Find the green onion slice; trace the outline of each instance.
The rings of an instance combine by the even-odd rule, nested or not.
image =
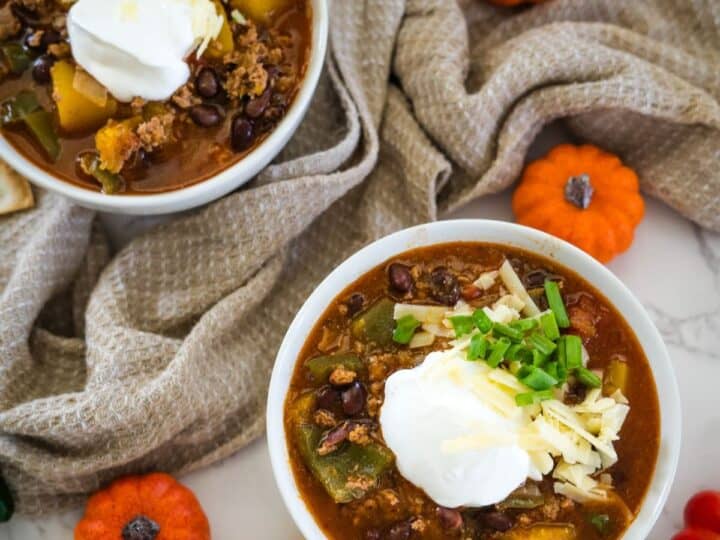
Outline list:
[[[459,338],[463,336],[471,333],[474,329],[474,322],[472,317],[468,315],[460,315],[456,316],[448,317],[454,329],[456,338]]]
[[[579,381],[586,386],[592,388],[598,388],[602,385],[602,381],[599,376],[590,370],[582,366],[576,369],[575,374]]]
[[[549,311],[550,312],[543,313],[540,317],[540,324],[545,335],[549,339],[553,341],[557,341],[560,337],[560,333],[556,318],[553,312]]]
[[[545,355],[550,355],[554,352],[557,347],[555,343],[549,339],[543,334],[539,333],[533,333],[527,340],[532,347],[540,352]]]
[[[510,327],[524,333],[525,332],[532,330],[538,326],[538,320],[535,318],[527,318],[514,321],[509,324]]]
[[[492,346],[489,358],[488,357],[487,362],[491,367],[496,368],[503,360],[507,351],[510,348],[511,344],[510,340],[504,337],[500,337]]]
[[[516,404],[522,407],[531,405],[539,403],[543,401],[553,399],[554,394],[551,388],[547,390],[536,391],[530,392],[517,394],[515,397]]]
[[[536,349],[531,350],[532,356],[532,365],[539,367],[543,367],[549,359],[549,355],[545,355],[540,351]]]
[[[546,280],[544,286],[548,304],[555,316],[557,323],[560,328],[567,328],[570,326],[570,322],[567,313],[557,282]]]
[[[413,316],[408,314],[397,320],[396,326],[393,332],[393,341],[400,344],[407,344],[411,341],[416,329],[422,324]]]
[[[552,388],[557,385],[559,381],[541,368],[534,366],[529,366],[530,370],[528,375],[524,376],[521,380],[525,385],[535,390],[547,390]]]
[[[502,337],[506,337],[513,341],[517,342],[521,341],[523,337],[523,333],[521,331],[511,327],[508,325],[499,323],[495,323],[492,330],[494,336],[499,338]]]
[[[565,357],[565,363],[568,370],[572,370],[583,366],[582,357],[582,342],[579,336],[571,335],[567,335],[562,338],[564,343]]]
[[[491,331],[493,327],[493,322],[483,309],[476,309],[472,316],[473,321],[475,325],[481,332],[486,333]]]
[[[489,344],[488,340],[481,334],[475,334],[471,339],[467,355],[467,360],[474,361],[480,359],[485,359],[487,355]]]

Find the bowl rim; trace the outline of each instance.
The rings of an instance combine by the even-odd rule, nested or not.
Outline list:
[[[77,186],[50,173],[16,150],[0,132],[0,158],[31,182],[44,189],[60,194],[85,207],[115,213],[143,215],[171,213],[196,207],[221,197],[248,181],[268,165],[285,146],[300,124],[310,104],[322,72],[326,56],[329,30],[328,0],[310,0],[313,12],[312,21],[312,35],[310,58],[304,78],[289,110],[270,135],[244,158],[210,178],[186,187],[163,193],[142,195],[107,195]]]
[[[434,222],[405,229],[382,238],[364,247],[335,268],[310,295],[292,322],[278,351],[270,382],[267,406],[267,440],[274,477],[286,507],[305,538],[312,540],[327,539],[301,497],[293,474],[285,435],[284,408],[289,382],[299,354],[312,327],[335,297],[354,281],[371,269],[397,255],[413,248],[460,241],[495,243],[516,247],[550,258],[576,272],[603,293],[625,319],[635,334],[648,359],[652,369],[660,404],[660,445],[654,474],[638,515],[623,536],[623,540],[645,540],[656,522],[668,497],[678,465],[681,445],[681,405],[678,385],[668,351],[659,332],[639,300],[609,269],[573,245],[540,231],[509,222],[479,219],[461,219]]]

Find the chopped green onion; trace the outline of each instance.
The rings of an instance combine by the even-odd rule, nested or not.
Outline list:
[[[553,341],[557,341],[560,337],[560,333],[556,318],[553,312],[549,311],[550,312],[543,313],[540,317],[540,324],[546,337]]]
[[[565,345],[565,352],[566,366],[568,370],[572,370],[582,366],[583,365],[582,358],[582,341],[578,336],[572,335],[567,335],[562,338]]]
[[[516,359],[525,364],[532,364],[534,359],[532,350],[525,347],[516,351],[515,355]]]
[[[506,353],[511,345],[510,340],[504,337],[500,337],[492,346],[489,358],[488,357],[487,362],[491,367],[496,368],[503,360]]]
[[[560,328],[567,328],[570,326],[570,322],[567,313],[557,282],[546,280],[544,286],[548,304],[555,316],[557,323]]]
[[[543,367],[549,358],[549,355],[544,354],[540,351],[536,349],[531,350],[532,358],[532,365],[539,367]]]
[[[471,333],[474,329],[474,322],[472,317],[468,315],[459,315],[457,316],[452,316],[448,318],[450,321],[454,329],[456,338],[459,338],[463,336]]]
[[[413,316],[408,314],[399,319],[393,332],[393,341],[402,344],[407,344],[411,341],[416,329],[422,324]]]
[[[560,366],[567,370],[566,346],[566,342],[563,336],[557,342],[557,347],[555,355],[557,361]]]
[[[595,373],[590,370],[586,368],[581,366],[575,370],[575,375],[581,383],[588,387],[593,388],[599,388],[602,384],[602,380]]]
[[[529,364],[522,364],[515,374],[517,378],[521,380],[532,372],[533,368],[533,366]]]
[[[553,399],[554,395],[553,390],[549,389],[547,390],[536,391],[530,392],[517,394],[515,397],[516,404],[522,407],[531,405],[539,403],[543,401]]]
[[[521,343],[516,343],[511,345],[507,352],[505,356],[508,360],[516,360],[522,362],[527,363],[532,361],[532,352],[525,344]]]
[[[521,341],[523,337],[523,333],[522,332],[507,325],[499,323],[496,323],[493,327],[492,331],[494,336],[499,338],[502,337],[506,337],[513,341]]]
[[[514,321],[509,324],[510,327],[524,333],[528,331],[533,329],[538,326],[538,320],[534,318],[527,318]]]
[[[467,355],[467,359],[471,361],[481,359],[485,359],[488,350],[489,344],[488,340],[481,334],[475,334],[471,339]]]
[[[610,516],[607,514],[591,514],[588,518],[589,522],[595,527],[598,532],[604,535],[608,531],[610,524]]]
[[[553,362],[548,362],[544,367],[545,371],[551,376],[559,381],[560,379],[559,375],[558,362],[556,361],[551,361]]]
[[[530,366],[530,373],[520,380],[527,386],[535,390],[547,390],[557,385],[559,381],[541,368],[534,366]]]
[[[553,361],[546,364],[544,368],[548,373],[559,381],[559,383],[564,383],[567,379],[568,373],[566,368],[557,361]]]
[[[535,334],[530,335],[528,339],[529,344],[535,349],[548,356],[553,353],[557,346],[554,342],[549,339],[542,334],[538,333],[533,333]]]
[[[486,333],[491,331],[493,327],[493,322],[483,309],[476,309],[472,316],[473,321],[475,325],[481,332]]]

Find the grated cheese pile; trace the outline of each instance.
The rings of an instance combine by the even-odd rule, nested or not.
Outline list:
[[[614,445],[630,409],[627,400],[618,389],[611,397],[603,396],[600,388],[588,390],[584,401],[576,405],[565,404],[562,399],[567,386],[553,390],[555,398],[520,408],[515,401],[515,396],[531,391],[506,367],[493,368],[485,362],[470,362],[472,369],[462,369],[463,387],[469,387],[484,404],[517,427],[511,430],[494,430],[482,425],[471,426],[464,435],[442,441],[442,452],[447,455],[502,446],[519,447],[526,451],[535,470],[542,475],[553,475],[555,492],[581,503],[593,500],[605,500],[611,487],[611,475],[600,473],[617,462],[618,458]],[[435,363],[433,370],[450,369],[450,363],[465,357],[472,338],[478,330],[456,339],[450,317],[472,314],[473,308],[461,300],[452,310],[442,306],[396,304],[394,314],[396,321],[410,314],[421,323],[421,330],[413,336],[410,347],[429,346],[438,337],[451,339],[448,350],[442,352],[443,358]],[[521,319],[521,312],[530,317],[541,316],[540,311],[527,293],[510,265],[510,273],[504,266],[498,271],[483,273],[474,284],[485,291],[493,287],[500,277],[500,298],[490,306],[482,308],[492,321],[505,324]],[[583,364],[587,364],[588,356],[583,347]]]

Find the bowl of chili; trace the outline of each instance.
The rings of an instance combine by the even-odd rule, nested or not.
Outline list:
[[[267,411],[268,441],[274,476],[288,510],[306,538],[489,538],[496,539],[647,538],[668,496],[679,459],[681,424],[679,392],[669,355],[660,335],[639,301],[609,270],[572,245],[537,230],[509,223],[484,220],[461,220],[432,223],[403,230],[372,243],[342,263],[311,294],[294,319],[279,350],[270,383]],[[504,390],[536,420],[558,408],[581,420],[597,398],[607,407],[625,410],[614,437],[615,459],[601,450],[596,468],[574,469],[566,453],[550,450],[552,473],[525,482],[506,497],[511,469],[492,480],[497,489],[469,490],[462,478],[443,492],[447,478],[422,462],[438,457],[419,445],[454,423],[450,412],[484,407],[482,400],[453,410],[453,398],[468,389],[460,386],[439,400],[431,394],[459,381],[454,374],[440,385],[428,386],[419,369],[438,370],[444,361],[480,385],[515,377]],[[569,482],[568,470],[589,472],[582,482]],[[455,464],[470,478],[479,468],[459,461]],[[441,419],[432,419],[434,410],[442,411]]]
[[[324,64],[328,35],[328,0],[269,0],[261,2],[204,0],[208,7],[215,6],[223,28],[215,38],[196,47],[185,60],[190,78],[167,99],[122,99],[97,80],[105,66],[91,76],[72,49],[83,41],[72,33],[66,8],[55,2],[37,2],[36,12],[11,1],[1,7],[0,20],[10,21],[0,32],[0,158],[39,187],[64,195],[82,206],[108,212],[130,214],[160,214],[180,211],[210,202],[241,186],[266,167],[288,142],[308,109]],[[93,42],[83,54],[107,54]],[[134,87],[115,75],[120,87]],[[126,11],[130,2],[118,0],[117,4]],[[188,2],[193,8],[203,2]]]

